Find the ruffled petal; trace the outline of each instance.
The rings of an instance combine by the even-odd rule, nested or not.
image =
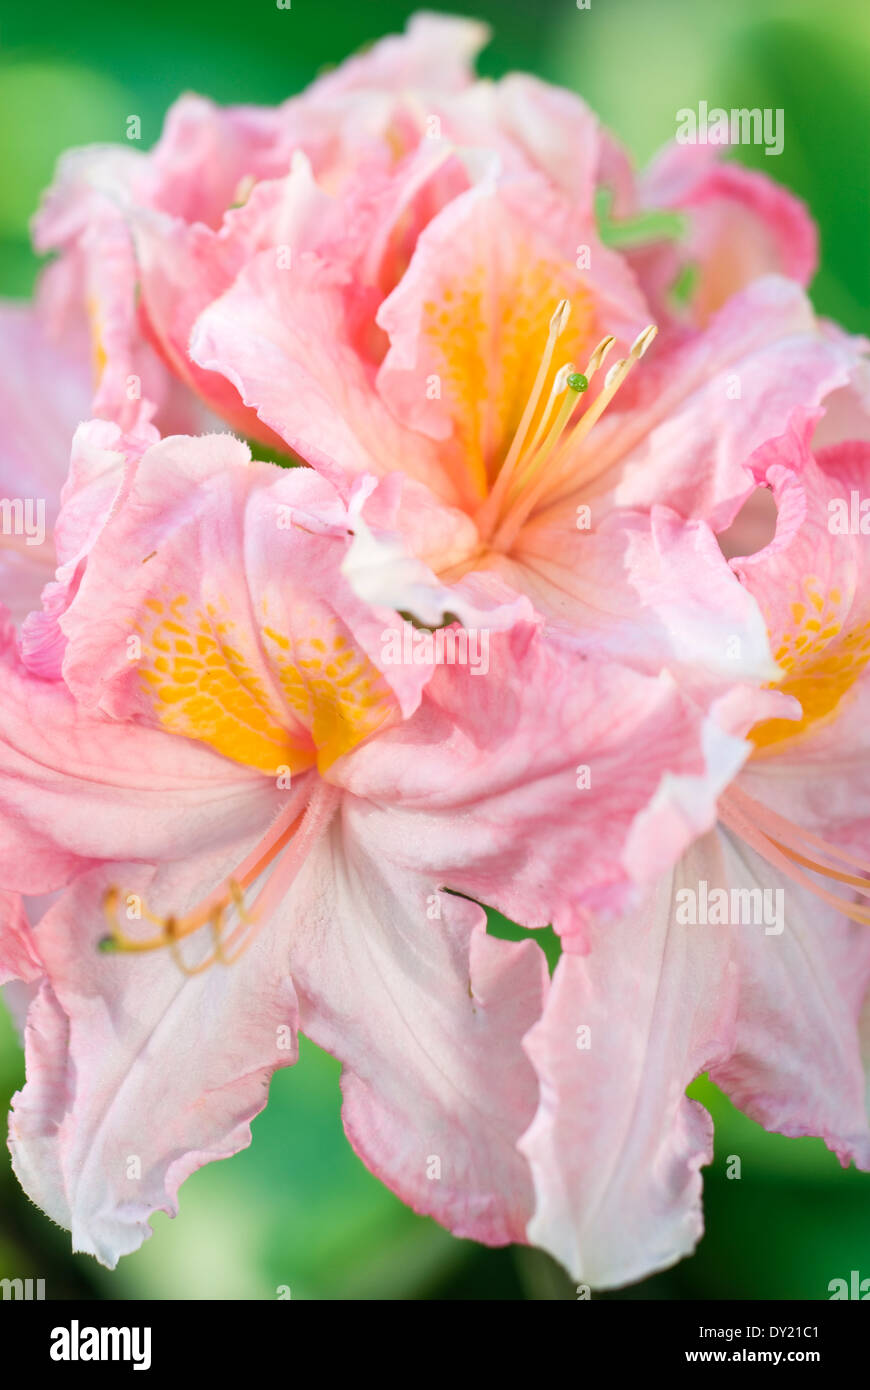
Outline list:
[[[74,1250],[90,1253],[111,1268],[149,1235],[148,1217],[158,1209],[175,1216],[179,1184],[202,1164],[231,1155],[250,1142],[250,1121],[264,1107],[271,1071],[296,1060],[296,1000],[287,969],[286,943],[279,934],[262,933],[237,964],[193,976],[184,974],[168,952],[110,957],[96,950],[106,926],[98,905],[113,870],[99,869],[81,876],[42,920],[34,933],[47,976],[28,1012],[25,1033],[28,1083],[14,1099],[9,1139],[14,1169],[26,1191],[55,1221],[71,1230]],[[208,859],[158,874],[127,865],[126,887],[169,911],[198,895]]]
[[[712,1124],[703,1107],[685,1098],[686,1085],[731,1051],[736,977],[728,928],[687,928],[674,921],[674,892],[699,860],[691,854],[676,873],[665,876],[638,909],[619,922],[599,925],[588,956],[563,956],[557,967],[543,1019],[530,1033],[526,1045],[542,1086],[539,1110],[520,1147],[533,1168],[537,1204],[528,1239],[548,1250],[577,1278],[596,1288],[618,1287],[672,1264],[690,1252],[702,1234],[700,1166],[712,1160]]]
[[[547,975],[543,954],[533,942],[510,944],[487,936],[482,909],[462,899],[437,892],[438,882],[404,866],[366,802],[347,797],[338,817],[312,853],[281,910],[289,924],[290,964],[300,1003],[300,1028],[343,1062],[343,1119],[350,1142],[372,1171],[418,1212],[431,1215],[457,1235],[496,1245],[523,1239],[532,1191],[527,1166],[516,1150],[516,1140],[531,1118],[537,1097],[534,1077],[520,1041],[540,1012]]]

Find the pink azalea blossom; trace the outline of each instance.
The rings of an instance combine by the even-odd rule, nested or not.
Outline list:
[[[685,1085],[705,1070],[742,1110],[767,1128],[792,1136],[819,1135],[842,1160],[870,1170],[866,1065],[868,1042],[870,818],[865,761],[870,638],[869,537],[859,529],[870,455],[867,438],[816,445],[820,412],[798,412],[788,430],[752,455],[751,485],[770,490],[778,506],[775,536],[731,565],[763,609],[781,674],[763,700],[732,700],[726,721],[734,734],[745,733],[750,757],[719,800],[717,828],[693,844],[627,917],[593,927],[588,956],[561,957],[543,1015],[526,1042],[542,1086],[538,1115],[519,1145],[533,1168],[538,1205],[528,1233],[581,1278],[600,1288],[630,1282],[689,1253],[702,1233],[700,1167],[712,1159],[712,1126],[703,1108],[685,1097]],[[704,894],[736,890],[769,907],[781,892],[781,918],[699,920],[683,906]],[[836,395],[825,435],[856,423],[863,368],[852,386]],[[593,1031],[595,1046],[578,1053],[574,1034],[578,1017]],[[634,829],[646,841],[642,816]]]
[[[859,766],[867,596],[863,539],[832,535],[825,509],[867,472],[867,385],[861,345],[816,320],[802,291],[815,265],[815,233],[800,203],[762,177],[673,148],[640,177],[579,99],[521,75],[483,84],[470,71],[483,26],[426,15],[275,110],[179,101],[150,154],[105,148],[68,155],[36,221],[38,247],[61,253],[42,279],[39,319],[14,311],[0,326],[25,346],[21,367],[57,378],[49,435],[18,414],[1,462],[17,485],[33,466],[52,508],[39,603],[32,583],[1,633],[0,800],[10,831],[0,858],[0,970],[25,1036],[28,1076],[11,1121],[12,1160],[28,1193],[107,1265],[142,1242],[153,1210],[174,1211],[184,1177],[247,1143],[272,1070],[295,1060],[298,1028],[342,1060],[345,1130],[362,1159],[412,1207],[482,1242],[535,1241],[595,1286],[621,1284],[683,1256],[701,1234],[699,1167],[710,1158],[710,1121],[684,1089],[704,1069],[769,1128],[822,1135],[843,1159],[870,1165],[857,1021],[868,986],[866,819]],[[770,887],[787,879],[789,932],[777,938],[684,925],[673,904],[686,885]],[[602,190],[614,225],[663,209],[685,219],[683,234],[613,250],[598,229]],[[551,983],[536,943],[508,944],[487,934],[482,902],[528,927],[555,926],[564,949]],[[416,624],[487,635],[489,670],[439,663]],[[774,539],[739,553],[757,489],[770,489],[779,511]],[[212,416],[309,468],[278,469],[231,435],[199,434]],[[696,288],[682,305],[673,290],[689,269]],[[818,765],[833,769],[833,789],[819,794]]]
[[[10,830],[0,873],[9,892],[56,896],[33,927],[11,909],[2,932],[2,968],[24,994],[28,1083],[14,1105],[10,1139],[16,1171],[33,1199],[73,1233],[74,1245],[111,1264],[142,1241],[153,1209],[175,1210],[178,1185],[193,1169],[246,1143],[271,1070],[294,1060],[296,1025],[344,1061],[344,1122],[354,1148],[407,1201],[463,1234],[491,1242],[522,1239],[533,1208],[530,1172],[515,1143],[534,1115],[538,1085],[520,1042],[542,1011],[547,970],[534,942],[512,945],[488,937],[478,899],[538,925],[574,914],[577,899],[624,877],[623,844],[635,814],[653,798],[666,766],[699,776],[695,709],[671,681],[601,660],[592,667],[543,639],[530,611],[492,639],[492,678],[480,681],[468,667],[386,662],[383,627],[403,620],[360,601],[339,572],[350,542],[345,504],[316,472],[251,463],[246,447],[229,436],[168,439],[127,460],[123,483],[91,542],[83,572],[56,621],[63,638],[62,680],[33,676],[6,633],[0,797]],[[577,808],[576,766],[591,762],[600,774]],[[471,591],[482,605],[499,596],[494,584]],[[94,450],[107,425],[79,431]],[[129,1179],[128,1156],[138,1156],[140,1178]]]
[[[233,427],[275,447],[279,441],[241,401],[232,383],[191,358],[188,342],[198,315],[226,290],[258,253],[269,251],[288,263],[311,248],[305,224],[312,205],[332,204],[342,265],[349,265],[361,299],[358,309],[372,311],[395,285],[425,224],[476,183],[481,169],[495,163],[507,179],[535,175],[571,220],[571,258],[583,267],[582,281],[609,293],[616,276],[636,275],[663,329],[668,324],[668,293],[688,264],[701,271],[689,311],[695,323],[706,319],[732,293],[766,272],[784,273],[804,285],[814,269],[814,228],[798,200],[769,181],[675,144],[638,180],[624,155],[579,97],[524,75],[513,74],[495,83],[476,80],[470,64],[488,36],[485,26],[469,20],[423,14],[412,17],[405,36],[389,37],[275,109],[241,106],[222,109],[202,98],[185,96],[170,111],[162,137],[149,153],[107,145],[82,149],[65,156],[34,224],[37,249],[62,253],[45,274],[41,297],[58,332],[78,334],[89,323],[98,378],[93,412],[130,429],[137,414],[165,402],[172,378],[194,391]],[[688,232],[675,243],[651,239],[622,256],[604,251],[596,227],[596,197],[609,190],[613,220],[625,223],[649,209],[685,212]],[[739,246],[725,268],[722,247]],[[618,313],[602,330],[617,331]]]

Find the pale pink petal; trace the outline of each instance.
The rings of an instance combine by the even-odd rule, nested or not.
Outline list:
[[[523,73],[510,73],[495,84],[481,82],[456,102],[447,104],[447,126],[451,137],[471,146],[484,143],[498,149],[503,168],[542,172],[567,195],[576,208],[592,212],[601,146],[598,118],[576,94]],[[463,98],[468,101],[469,113],[459,127],[455,116],[462,110]],[[486,118],[492,130],[482,135],[482,122]]]
[[[159,141],[148,156],[151,205],[173,218],[217,228],[226,210],[236,201],[240,186],[249,181],[275,177],[286,172],[286,155],[282,147],[284,123],[281,109],[249,105],[221,107],[201,96],[186,93],[170,106]]]
[[[619,922],[597,926],[588,956],[563,955],[557,967],[544,1016],[525,1044],[542,1086],[536,1119],[519,1145],[533,1168],[537,1207],[528,1231],[530,1241],[545,1248],[566,1266],[574,1278],[598,1289],[624,1285],[670,1265],[690,1253],[702,1234],[700,1166],[712,1160],[712,1124],[702,1107],[686,1098],[685,1087],[700,1073],[730,1053],[736,979],[729,928],[689,928],[675,924],[673,892],[683,876],[701,861],[691,855],[675,874],[667,874],[638,909]]]
[[[702,875],[712,882],[768,891],[772,903],[778,890],[784,897],[784,929],[749,927],[717,928],[736,934],[739,994],[734,1051],[711,1069],[711,1078],[728,1093],[739,1108],[767,1128],[792,1136],[814,1135],[822,1138],[846,1165],[851,1159],[864,1169],[870,1168],[870,1137],[857,1023],[870,980],[870,937],[865,926],[851,922],[814,894],[785,878],[781,870],[764,861],[728,830],[719,835],[717,863]]]
[[[831,341],[856,353],[847,385],[831,394],[825,401],[825,411],[813,440],[814,447],[819,448],[849,441],[870,440],[870,361],[867,354],[870,350],[870,342],[865,338],[856,338],[829,321],[823,321],[822,328]]]
[[[213,968],[195,976],[185,975],[165,950],[138,956],[107,956],[96,948],[106,926],[97,905],[109,880],[105,868],[82,876],[44,917],[35,932],[48,977],[28,1012],[25,1034],[28,1081],[14,1101],[10,1124],[10,1146],[14,1168],[27,1193],[56,1221],[72,1231],[73,1249],[91,1254],[110,1267],[149,1236],[148,1217],[158,1209],[175,1216],[179,1184],[202,1164],[233,1154],[250,1143],[250,1121],[264,1107],[271,1071],[296,1060],[296,999],[288,973],[286,943],[278,933],[263,932],[232,968]],[[155,878],[152,871],[129,865],[126,884],[132,892],[147,893],[153,906],[175,911],[184,898],[195,900],[212,864],[195,861]]]
[[[786,431],[795,408],[814,409],[828,394],[847,383],[856,356],[855,347],[824,337],[801,290],[791,282],[768,276],[732,298],[713,319],[705,332],[660,353],[655,344],[614,404],[583,443],[572,460],[577,478],[594,478],[594,493],[607,491],[617,506],[642,508],[666,504],[685,516],[703,516],[717,532],[728,526],[755,485],[746,465],[755,448]]]
[[[275,778],[285,766],[299,772],[317,760],[321,769],[382,725],[415,709],[432,667],[387,666],[383,658],[383,618],[355,596],[339,570],[350,542],[347,512],[331,485],[312,471],[252,462],[247,447],[230,435],[167,439],[143,455],[123,500],[91,550],[77,595],[59,622],[68,640],[63,677],[80,701],[117,719],[133,718],[206,743],[221,754]]]
[[[0,890],[0,985],[5,985],[12,981],[31,983],[40,979],[44,973],[42,961],[39,955],[20,894]]]
[[[626,663],[656,675],[664,668],[674,673],[685,690],[698,693],[742,681],[772,680],[778,675],[758,603],[735,581],[708,526],[702,521],[685,522],[666,507],[654,506],[648,515],[624,510],[608,513],[591,529],[578,529],[573,501],[537,516],[522,529],[510,561],[496,567],[587,652]],[[595,501],[590,516],[597,523]]]
[[[755,481],[772,489],[778,512],[777,531],[767,546],[751,555],[735,558],[731,563],[748,591],[756,595],[769,631],[774,655],[782,670],[777,689],[802,703],[803,717],[797,724],[774,721],[763,726],[752,736],[764,756],[787,753],[800,760],[800,745],[833,720],[856,696],[855,686],[862,683],[870,652],[866,637],[870,616],[867,582],[870,560],[870,504],[862,515],[861,506],[870,467],[870,444],[861,441],[828,447],[814,457],[809,448],[817,416],[812,412],[800,412],[787,432],[758,451],[751,462]]]
[[[677,145],[668,147],[644,174],[641,186],[642,203],[649,208],[666,208],[687,213],[689,224],[687,234],[679,240],[679,262],[695,266],[698,277],[691,296],[692,318],[703,323],[730,297],[764,274],[781,274],[806,287],[816,270],[818,247],[817,229],[802,201],[760,172],[719,162],[717,146]]]
[[[336,71],[320,78],[308,94],[323,103],[348,93],[382,89],[401,92],[407,89],[434,87],[441,90],[459,89],[467,84],[473,76],[471,66],[478,52],[488,40],[490,31],[485,24],[475,20],[423,11],[411,16],[404,35],[391,35],[379,41],[367,51],[344,62]]]
[[[290,966],[299,999],[301,1030],[343,1062],[343,1117],[348,1138],[368,1166],[416,1211],[433,1216],[457,1235],[496,1245],[522,1239],[532,1200],[528,1169],[515,1147],[534,1110],[537,1087],[520,1039],[540,1013],[547,974],[543,954],[533,942],[511,944],[488,937],[481,908],[438,891],[438,882],[395,861],[391,842],[382,843],[366,802],[350,798],[307,862],[282,911],[287,915]]]
[[[20,647],[23,662],[33,673],[47,679],[61,678],[66,641],[59,622],[78,590],[88,556],[114,507],[120,502],[140,455],[160,438],[153,427],[140,421],[137,434],[124,435],[119,426],[99,419],[80,424],[72,438],[70,470],[60,495],[62,505],[54,528],[55,574],[42,593],[42,607],[29,613],[21,626]]]
[[[494,574],[472,573],[455,584],[444,584],[418,554],[432,544],[433,531],[448,549],[456,544],[463,531],[467,533],[462,557],[472,550],[477,536],[471,520],[456,510],[436,507],[433,496],[400,475],[391,475],[371,491],[372,480],[363,479],[351,498],[348,519],[354,535],[340,568],[356,596],[384,614],[386,622],[395,611],[408,615],[419,625],[436,628],[455,620],[467,629],[502,630],[522,621],[532,621],[535,615],[530,601],[499,581]],[[442,567],[450,564],[443,547],[437,555]],[[453,524],[450,538],[443,530]]]
[[[0,440],[0,496],[13,507],[20,502],[23,533],[15,533],[16,515],[10,510],[10,530],[0,535],[0,598],[18,622],[39,603],[40,590],[51,577],[54,565],[52,533],[59,506],[61,489],[67,470],[72,436],[78,421],[88,414],[91,389],[88,367],[50,340],[40,316],[27,306],[8,304],[0,306],[0,414],[3,422]]]
[[[244,409],[235,389],[223,375],[199,369],[187,354],[191,331],[200,312],[227,290],[248,259],[268,247],[277,264],[305,250],[313,235],[308,229],[325,218],[328,201],[314,184],[308,162],[299,155],[287,179],[266,181],[256,185],[244,205],[226,212],[216,230],[203,221],[190,222],[154,208],[132,208],[130,215],[141,287],[140,311],[144,329],[175,374],[239,432],[261,437],[270,446],[281,448],[281,441],[271,431],[264,431],[254,412]]]
[[[34,677],[19,665],[9,639],[0,671],[2,694],[0,721],[0,807],[5,825],[0,857],[0,883],[27,893],[42,893],[61,886],[76,872],[96,861],[121,858],[151,861],[183,859],[207,845],[226,846],[240,835],[265,830],[273,816],[286,805],[287,791],[190,740],[166,738],[164,734],[132,723],[117,724],[81,710],[61,682],[48,682]]]
[[[589,908],[621,906],[630,899],[635,870],[625,859],[626,842],[636,816],[654,797],[666,770],[706,777],[709,790],[697,834],[708,826],[717,770],[708,769],[703,716],[668,676],[648,677],[611,662],[591,661],[520,625],[507,634],[476,635],[463,664],[441,664],[428,685],[418,714],[337,763],[329,777],[369,803],[369,831],[393,861],[427,874],[443,886],[468,895],[531,927],[551,924],[566,937],[581,943]],[[662,839],[656,873],[666,864],[668,844]]]
[[[261,421],[284,440],[285,444],[336,482],[346,484],[348,475],[393,471],[400,462],[403,471],[440,491],[447,501],[456,501],[456,492],[431,442],[419,439],[399,425],[375,391],[371,369],[352,340],[347,313],[348,272],[341,267],[329,267],[310,253],[297,257],[290,272],[280,266],[274,252],[263,252],[249,263],[230,290],[207,309],[196,324],[189,348],[194,361],[207,370],[224,374],[247,405],[255,409]]]

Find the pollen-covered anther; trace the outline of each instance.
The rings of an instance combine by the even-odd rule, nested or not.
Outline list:
[[[616,384],[618,379],[624,374],[624,370],[628,364],[629,359],[623,358],[614,363],[609,370],[605,378],[605,391],[609,390]]]

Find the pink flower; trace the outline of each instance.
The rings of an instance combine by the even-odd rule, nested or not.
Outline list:
[[[603,661],[592,668],[543,639],[529,616],[491,639],[491,678],[478,680],[470,667],[388,661],[383,636],[407,629],[396,613],[364,605],[339,574],[349,543],[346,510],[335,490],[315,473],[250,462],[247,448],[229,436],[166,440],[130,459],[111,513],[93,538],[78,585],[60,615],[63,681],[36,678],[19,663],[8,634],[4,661],[0,799],[11,831],[0,862],[0,880],[11,893],[58,895],[31,930],[12,904],[0,941],[4,975],[24,982],[28,1084],[15,1103],[10,1137],[16,1171],[33,1199],[73,1233],[74,1245],[111,1264],[142,1241],[153,1209],[175,1210],[178,1185],[196,1167],[246,1144],[272,1069],[294,1061],[296,1025],[344,1062],[344,1121],[355,1150],[407,1201],[461,1234],[492,1242],[522,1239],[533,1206],[529,1171],[515,1144],[534,1114],[538,1086],[520,1041],[541,1013],[547,970],[535,943],[511,945],[486,936],[481,900],[538,925],[573,915],[577,898],[623,877],[623,840],[636,813],[654,794],[665,766],[696,773],[695,710],[672,683]],[[601,774],[578,802],[577,765],[591,762]]]
[[[622,284],[622,310],[635,272],[661,326],[670,326],[669,292],[689,265],[700,270],[689,319],[702,322],[733,293],[764,272],[781,272],[805,284],[814,266],[814,228],[799,202],[760,175],[717,165],[706,151],[674,146],[638,181],[621,151],[578,97],[518,73],[494,83],[475,80],[470,64],[488,32],[475,21],[423,14],[412,17],[405,36],[387,38],[277,108],[218,107],[199,97],[184,96],[170,111],[161,140],[148,154],[122,147],[91,147],[65,156],[34,224],[37,249],[62,253],[45,274],[43,296],[57,329],[77,333],[89,321],[98,380],[93,412],[130,429],[139,411],[150,412],[183,383],[235,428],[277,448],[280,442],[240,400],[234,384],[191,358],[188,341],[199,314],[233,284],[258,253],[270,252],[285,268],[311,248],[310,212],[332,208],[333,252],[317,251],[352,275],[358,294],[356,309],[369,320],[397,282],[426,224],[477,183],[484,168],[497,166],[506,179],[538,178],[537,203],[546,195],[566,234],[564,250],[581,269],[573,278],[605,296]],[[686,213],[688,234],[675,242],[651,238],[621,256],[602,247],[596,226],[596,195],[610,190],[612,220],[623,224],[649,208]],[[622,321],[617,311],[601,328],[616,333]],[[556,306],[548,299],[537,307],[538,320]],[[376,349],[382,336],[370,329],[370,349]],[[740,248],[725,258],[722,246]]]
[[[142,1242],[153,1210],[173,1211],[185,1176],[246,1144],[271,1071],[294,1060],[298,1027],[342,1060],[345,1128],[360,1157],[413,1207],[480,1241],[535,1240],[596,1286],[625,1282],[682,1256],[700,1234],[700,1166],[709,1156],[709,1122],[684,1089],[705,1068],[766,1125],[823,1136],[844,1157],[870,1162],[856,1026],[870,971],[863,939],[864,807],[844,790],[820,804],[811,768],[863,745],[851,719],[865,657],[863,545],[836,548],[819,521],[833,489],[856,485],[867,460],[861,443],[811,452],[811,431],[866,416],[861,346],[817,322],[801,290],[814,269],[815,234],[800,204],[764,179],[673,149],[639,179],[581,101],[523,76],[479,84],[468,67],[485,33],[469,22],[418,15],[408,27],[274,111],[181,100],[152,153],[100,148],[68,156],[36,222],[39,248],[61,252],[43,278],[38,352],[48,323],[79,403],[83,340],[90,339],[96,418],[78,427],[54,528],[55,571],[35,612],[2,630],[0,796],[11,830],[0,860],[0,976],[13,981],[29,1066],[10,1129],[15,1168],[32,1198],[108,1265]],[[687,882],[769,886],[771,869],[788,877],[792,929],[785,939],[687,932],[671,901]],[[685,233],[617,251],[604,243],[595,210],[604,189],[614,225],[662,209],[686,218]],[[482,902],[533,928],[553,923],[565,949],[551,984],[536,943],[509,945],[486,934]],[[726,561],[744,527],[743,508],[761,482],[780,504],[777,536],[756,554]],[[488,673],[435,658],[437,633],[468,641],[485,632]],[[194,434],[213,415],[307,469],[257,462],[232,435]],[[798,1029],[807,1017],[827,1045],[811,1057]],[[830,917],[822,951],[807,901]],[[696,292],[680,305],[673,290],[692,268]]]
[[[431,601],[436,613],[459,613],[451,591],[457,579],[497,578],[530,600],[547,621],[546,639],[655,675],[668,670],[706,716],[716,701],[741,683],[760,684],[775,676],[764,623],[724,560],[713,533],[725,530],[754,486],[745,464],[755,450],[787,428],[794,412],[844,388],[857,359],[856,345],[823,332],[797,286],[774,276],[757,281],[721,309],[702,332],[671,336],[660,351],[624,267],[602,250],[598,280],[586,284],[570,258],[577,236],[576,215],[533,174],[504,179],[490,175],[451,202],[421,231],[406,271],[376,313],[389,345],[373,360],[357,314],[364,292],[349,269],[312,248],[287,273],[268,251],[256,256],[231,289],[200,316],[191,341],[192,356],[205,368],[223,373],[269,429],[349,496],[363,474],[405,479],[392,527],[358,537],[345,570],[368,598],[379,594],[402,612]],[[627,856],[626,881],[647,878],[715,822],[715,799],[740,764],[711,754],[707,722],[699,719],[696,753],[706,772],[677,815],[663,792],[649,849]],[[593,905],[618,906],[616,886]],[[621,354],[608,372],[603,364],[609,351]]]
[[[815,224],[799,199],[761,173],[721,161],[722,148],[714,145],[668,145],[639,177],[635,176],[626,155],[606,136],[601,179],[611,196],[610,209],[614,230],[630,240],[631,224],[655,213],[673,213],[685,226],[678,235],[636,237],[624,250],[660,322],[675,332],[688,325],[703,325],[733,295],[764,274],[784,274],[806,288],[817,268],[818,240]]]
[[[759,702],[732,701],[726,721],[734,734],[745,734],[750,757],[719,800],[717,828],[696,842],[629,916],[617,923],[596,924],[586,958],[562,956],[542,1018],[526,1040],[542,1089],[536,1120],[519,1144],[534,1172],[537,1206],[528,1237],[556,1255],[575,1275],[600,1288],[627,1283],[688,1254],[702,1233],[700,1166],[712,1160],[711,1123],[700,1105],[685,1098],[685,1085],[705,1070],[742,1110],[765,1127],[791,1136],[820,1135],[842,1161],[870,1170],[870,1122],[866,1098],[867,996],[870,974],[867,739],[868,662],[870,658],[870,548],[860,509],[870,471],[864,368],[848,389],[837,393],[821,432],[818,412],[799,413],[788,430],[756,451],[751,462],[752,485],[772,490],[778,513],[774,538],[731,564],[763,610],[781,675]],[[859,422],[863,403],[863,439],[828,443],[811,451],[814,434],[829,437]],[[591,1046],[577,1052],[576,1020],[591,1030]],[[646,839],[642,816],[634,831]]]

